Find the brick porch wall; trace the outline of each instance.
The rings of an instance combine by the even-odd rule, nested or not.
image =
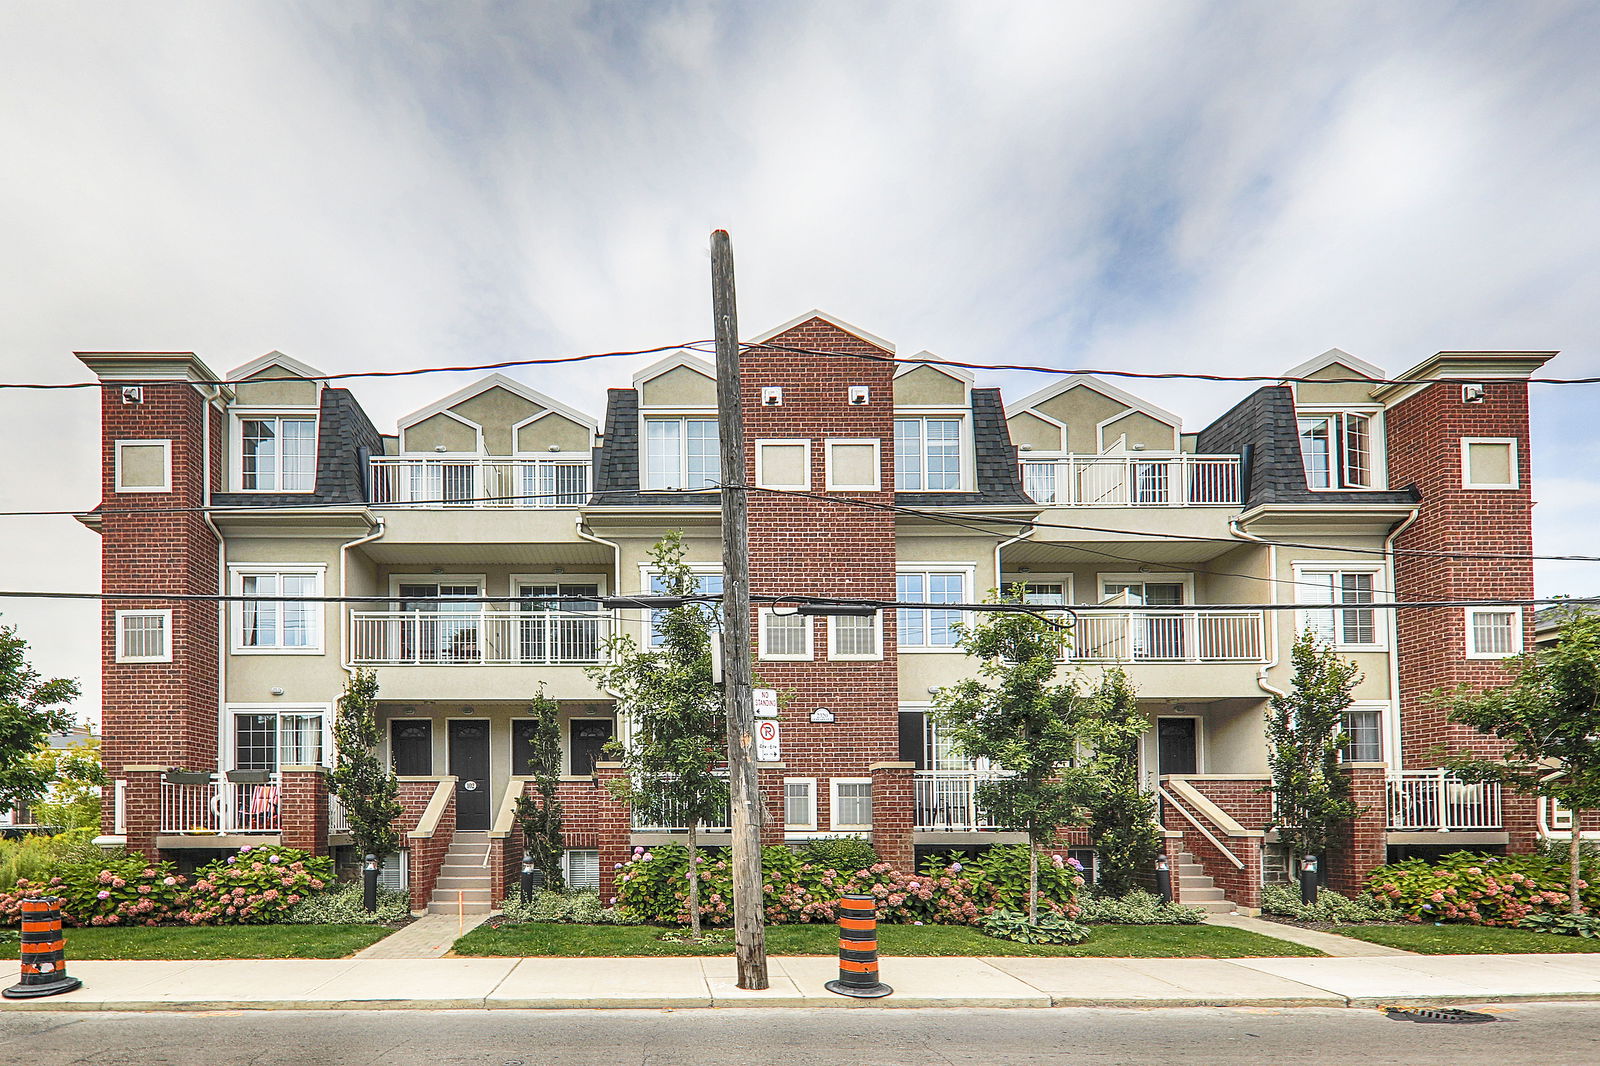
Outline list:
[[[914,801],[914,764],[907,762],[876,763],[871,766],[873,807],[872,844],[880,859],[902,870],[914,869],[913,824],[915,820]]]
[[[1202,812],[1186,805],[1185,809],[1238,859],[1244,864],[1242,868],[1237,866],[1203,834],[1193,829],[1182,816],[1170,810],[1167,800],[1162,800],[1163,822],[1167,824],[1185,823],[1182,840],[1186,850],[1213,880],[1215,886],[1222,889],[1225,897],[1240,908],[1259,909],[1262,879],[1262,836],[1235,836],[1218,826]]]
[[[1272,797],[1270,791],[1262,791],[1272,783],[1269,777],[1253,778],[1243,780],[1193,777],[1185,779],[1188,784],[1236,820],[1246,829],[1264,830],[1272,818]]]
[[[433,835],[429,838],[412,838],[408,835],[417,828],[422,816],[438,785],[438,781],[401,781],[399,787],[403,811],[395,826],[401,837],[401,845],[409,852],[409,876],[412,907],[415,911],[427,908],[444,858],[452,842],[455,829],[455,797],[452,791]]]
[[[1345,827],[1342,842],[1324,857],[1324,882],[1329,888],[1346,895],[1355,895],[1363,887],[1367,874],[1386,860],[1388,818],[1387,797],[1387,768],[1382,764],[1349,764],[1346,768],[1350,775],[1352,798],[1362,813]]]

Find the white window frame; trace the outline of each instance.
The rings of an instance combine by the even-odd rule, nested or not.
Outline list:
[[[1096,574],[1095,603],[1104,602],[1106,595],[1104,589],[1104,584],[1182,584],[1184,598],[1182,606],[1186,609],[1195,607],[1195,576],[1193,572],[1101,572]],[[1137,611],[1146,605],[1129,605],[1129,610]]]
[[[1390,725],[1391,705],[1386,701],[1357,700],[1345,708],[1345,714],[1356,712],[1373,712],[1377,713],[1378,729],[1379,757],[1375,761],[1388,762],[1390,747]],[[1373,761],[1350,759],[1348,746],[1340,755],[1341,761]],[[1343,729],[1343,719],[1341,715],[1341,729]]]
[[[896,565],[897,584],[900,574],[940,574],[944,575],[959,573],[962,579],[962,590],[959,602],[971,602],[976,579],[976,564],[928,562]],[[928,654],[964,654],[957,644],[945,645],[908,645],[904,643],[903,634],[897,627],[897,651],[901,653]],[[923,610],[936,610],[941,608],[935,604]],[[897,610],[916,610],[916,608],[893,608]]]
[[[882,465],[882,441],[878,438],[828,438],[823,441],[825,486],[825,491],[881,491],[882,485],[881,473]],[[834,476],[833,467],[833,450],[835,446],[870,446],[873,450],[873,477],[870,483],[854,484],[837,481]]]
[[[694,488],[684,485],[657,488],[650,485],[648,424],[653,421],[675,421],[681,426],[678,441],[678,472],[680,480],[688,481],[688,445],[687,420],[711,421],[714,425],[719,419],[716,408],[679,408],[641,411],[639,422],[638,451],[638,466],[640,490],[644,492],[713,492],[718,490],[709,486]],[[720,467],[713,472],[720,480]],[[720,440],[718,446],[720,455]]]
[[[835,777],[829,779],[830,817],[830,830],[838,832],[870,832],[873,827],[872,823],[843,823],[839,821],[839,786],[843,784],[857,785],[861,784],[872,785],[874,780],[870,777]]]
[[[657,649],[661,646],[653,642],[654,629],[650,609],[644,609],[644,617],[639,624],[641,628],[641,649],[648,651]],[[660,573],[653,565],[643,561],[639,566],[640,577],[639,594],[645,596],[658,595],[651,590],[652,579]],[[697,578],[701,575],[722,575],[722,564],[718,563],[689,563],[685,564]]]
[[[1492,606],[1464,607],[1464,657],[1469,660],[1486,661],[1497,661],[1523,653],[1524,648],[1524,632],[1525,618],[1521,607]],[[1474,622],[1477,615],[1484,614],[1508,614],[1513,616],[1511,639],[1512,650],[1504,653],[1481,652],[1474,649]]]
[[[1327,611],[1335,613],[1333,649],[1343,651],[1384,651],[1388,649],[1388,625],[1384,624],[1378,609],[1373,609],[1373,624],[1374,642],[1369,644],[1346,643],[1341,640],[1342,627],[1337,611],[1366,609],[1362,605],[1330,602],[1325,605],[1304,599],[1310,584],[1306,576],[1312,573],[1362,573],[1372,575],[1372,591],[1374,601],[1381,601],[1391,593],[1382,587],[1386,574],[1383,566],[1339,561],[1293,561],[1291,568],[1295,585],[1296,603],[1302,608],[1295,612],[1295,639],[1309,627],[1309,615],[1314,612]]]
[[[955,493],[972,491],[975,478],[975,452],[969,409],[952,407],[948,408],[896,408],[890,422],[915,419],[925,422],[930,419],[953,420],[957,422],[958,470],[958,484],[952,488],[935,489],[924,487],[917,488],[905,487],[900,484],[900,472],[896,463],[894,490],[898,492],[931,493]],[[923,479],[926,483],[927,440],[925,426],[922,436]],[[891,436],[890,444],[893,448],[898,436]],[[891,425],[892,435],[895,428]]]
[[[262,408],[237,407],[230,410],[230,447],[231,451],[230,472],[234,482],[233,491],[241,493],[272,495],[308,495],[315,492],[318,473],[317,462],[320,455],[320,408],[316,406],[278,406]],[[311,487],[303,489],[283,488],[283,455],[281,445],[277,453],[276,488],[245,488],[244,480],[243,420],[286,419],[308,419],[313,423],[312,446],[312,468]]]
[[[784,789],[784,816],[786,833],[801,834],[809,834],[817,831],[817,815],[818,811],[816,783],[817,779],[813,777],[787,777],[783,779]],[[802,784],[806,786],[810,805],[810,821],[805,823],[796,823],[788,821],[788,787],[792,784]]]
[[[1519,440],[1515,437],[1462,437],[1460,441],[1462,468],[1462,487],[1466,489],[1489,490],[1514,490],[1520,488],[1520,457]],[[1509,471],[1510,481],[1506,483],[1480,483],[1471,480],[1470,457],[1470,447],[1475,444],[1509,445]]]
[[[841,616],[827,616],[828,661],[855,661],[864,662],[883,660],[883,610],[878,610],[870,619],[873,628],[875,652],[871,654],[847,654],[838,652],[837,623]]]
[[[230,606],[232,655],[321,655],[326,653],[326,613],[320,600],[307,604],[311,611],[310,631],[314,638],[313,643],[305,647],[267,646],[247,646],[244,642],[245,601],[236,599]],[[314,580],[313,596],[320,597],[324,595],[326,571],[326,563],[244,563],[228,565],[231,592],[235,596],[244,596],[243,581],[246,576],[273,575],[280,576],[311,576]],[[281,609],[285,601],[280,601],[276,624],[281,638],[283,619]]]
[[[767,661],[812,661],[814,657],[814,640],[815,630],[814,619],[810,616],[800,614],[792,607],[781,612],[769,607],[761,607],[758,616],[758,658]],[[776,615],[782,617],[799,617],[803,624],[804,652],[796,654],[776,654],[769,649],[768,634],[769,620]]]
[[[754,440],[755,456],[755,478],[758,487],[783,490],[810,491],[811,483],[812,441],[808,438],[762,438]],[[770,481],[766,476],[763,452],[764,446],[801,447],[804,452],[804,479],[799,483],[783,483]]]
[[[1001,592],[1007,592],[1016,584],[1060,584],[1063,588],[1064,606],[1080,602],[1075,598],[1074,575],[1070,573],[1023,573],[1012,572],[1002,574]],[[1151,575],[1140,575],[1145,578]]]
[[[114,611],[115,662],[120,663],[136,664],[145,663],[169,663],[173,661],[173,611],[169,609],[122,609]],[[164,650],[162,654],[154,656],[135,656],[126,654],[124,620],[135,616],[145,617],[158,616],[163,618]]]
[[[114,442],[113,456],[114,460],[114,491],[118,493],[163,493],[172,491],[172,441],[168,439],[119,439]],[[162,483],[158,486],[125,486],[122,480],[122,453],[125,446],[145,447],[158,445],[163,451],[164,473]]]
[[[563,852],[561,861],[564,880],[570,887],[573,883],[572,874],[572,854],[576,852],[592,853],[596,856],[595,861],[595,873],[596,887],[600,882],[599,850],[595,848],[566,848]]]
[[[1314,492],[1362,492],[1387,490],[1387,449],[1383,405],[1345,404],[1297,404],[1295,409],[1297,453],[1302,471],[1306,473],[1307,489]],[[1309,473],[1305,471],[1305,456],[1300,444],[1299,422],[1300,418],[1334,418],[1337,424],[1336,439],[1330,440],[1330,473],[1332,484],[1321,487],[1311,485]],[[1345,484],[1348,468],[1344,415],[1357,415],[1368,420],[1368,446],[1369,484],[1360,486]]]
[[[321,733],[322,765],[330,767],[334,766],[333,727],[334,706],[330,703],[229,703],[225,706],[220,740],[222,747],[220,763],[227,769],[237,770],[237,733],[235,719],[237,715],[271,715],[280,719],[285,715],[305,716],[315,714],[321,716]],[[282,762],[282,735],[280,729],[274,728],[275,747],[274,757],[279,773],[286,764]],[[388,731],[386,726],[385,739],[386,744]]]

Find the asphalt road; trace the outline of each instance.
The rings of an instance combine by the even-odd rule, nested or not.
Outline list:
[[[1477,1025],[1427,1025],[1393,1021],[1374,1010],[1305,1008],[1251,1009],[911,1009],[899,1010],[801,1009],[645,1011],[256,1011],[197,1013],[0,1013],[0,1062],[10,1066],[211,1066],[305,1064],[324,1066],[627,1066],[809,1064],[892,1066],[941,1064],[1140,1063],[1310,1064],[1538,1064],[1548,1066],[1594,1062],[1600,1043],[1600,1004],[1519,1004],[1488,1008],[1505,1020]]]

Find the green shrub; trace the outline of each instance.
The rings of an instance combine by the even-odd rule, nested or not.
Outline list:
[[[1291,918],[1298,921],[1344,923],[1399,921],[1404,918],[1402,913],[1382,900],[1367,896],[1351,898],[1327,889],[1320,889],[1313,904],[1303,904],[1299,888],[1281,884],[1263,886],[1261,906],[1264,913]]]
[[[879,857],[869,841],[856,837],[827,837],[810,841],[797,850],[801,861],[822,868],[829,868],[839,871],[855,872],[867,869],[879,862]]]
[[[90,843],[98,831],[91,829],[76,829],[52,836],[30,835],[17,840],[0,840],[0,892],[14,890],[18,881],[44,882],[55,873],[57,867],[64,862],[89,862],[108,855],[126,855],[125,851],[107,852]]]
[[[371,923],[392,925],[405,921],[410,915],[410,893],[379,889],[377,896],[377,911],[369,914],[363,906],[363,893],[361,884],[346,884],[329,891],[312,895],[289,907],[279,919],[286,924],[356,924]]]
[[[279,921],[291,907],[334,883],[333,862],[330,857],[315,857],[298,849],[275,846],[257,847],[245,846],[238,854],[205,866],[196,872],[184,918],[194,924],[247,924]]]
[[[615,908],[609,908],[603,905],[597,892],[575,890],[566,892],[544,891],[536,892],[530,902],[524,905],[517,896],[508,897],[501,905],[505,922],[512,924],[539,922],[590,924],[632,924]]]
[[[1007,910],[998,910],[979,920],[979,927],[987,936],[1024,944],[1076,944],[1087,940],[1091,932],[1087,926],[1058,915],[1041,913],[1036,924],[1030,925],[1025,913]]]
[[[1136,889],[1119,897],[1105,896],[1095,893],[1088,893],[1079,900],[1080,910],[1077,920],[1088,923],[1136,925],[1181,924],[1197,924],[1204,921],[1204,912],[1196,908],[1165,902],[1157,895],[1143,890]]]
[[[155,925],[178,918],[184,901],[185,879],[175,873],[170,862],[149,862],[138,854],[123,853],[57,862],[47,882],[19,880],[12,894],[0,894],[0,923],[17,924],[20,920],[20,899],[39,893],[59,897],[63,920],[69,925],[88,926],[140,924]]]
[[[924,863],[924,870],[955,868],[982,892],[992,895],[994,904],[1004,909],[1023,911],[1027,910],[1030,858],[1028,845],[1024,844],[993,845],[973,857],[962,859],[952,856],[950,861],[941,865],[935,860]],[[1077,862],[1054,855],[1040,858],[1038,876],[1041,909],[1066,910],[1085,883]]]
[[[1600,917],[1589,915],[1572,915],[1568,913],[1535,913],[1524,916],[1518,927],[1542,933],[1576,936],[1586,938],[1600,938]]]
[[[1543,854],[1492,856],[1456,851],[1433,861],[1413,859],[1376,868],[1368,877],[1365,891],[1376,899],[1389,901],[1408,921],[1459,922],[1497,926],[1517,926],[1528,914],[1565,910],[1569,905],[1568,869],[1565,860],[1558,861]],[[1581,877],[1577,886],[1581,904],[1591,910],[1600,905],[1600,887]]]

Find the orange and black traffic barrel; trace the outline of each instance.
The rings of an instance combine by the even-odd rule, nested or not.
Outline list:
[[[875,897],[868,895],[845,894],[841,897],[837,908],[840,937],[839,980],[825,982],[825,989],[839,994],[859,998],[877,998],[889,995],[894,990],[879,980],[879,969],[876,934]]]
[[[7,999],[35,998],[73,991],[82,986],[82,981],[67,975],[65,960],[65,944],[58,897],[32,897],[21,900],[21,975],[19,983],[0,992]]]

